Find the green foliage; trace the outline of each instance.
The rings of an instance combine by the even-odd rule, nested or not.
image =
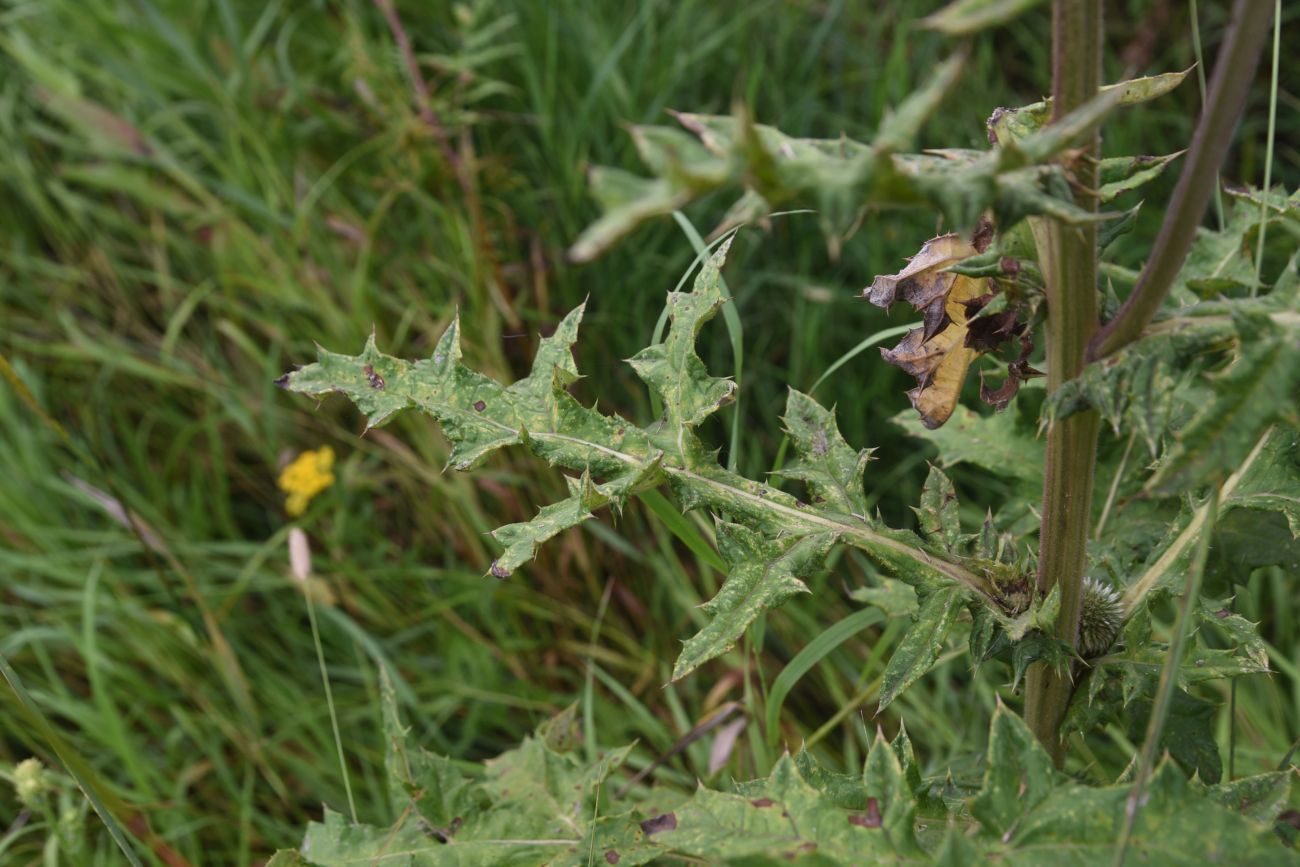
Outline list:
[[[977,534],[964,533],[956,485],[932,465],[916,510],[921,536],[888,527],[871,512],[864,486],[871,449],[855,449],[842,437],[834,410],[791,388],[783,420],[794,457],[773,475],[803,484],[806,499],[723,468],[700,432],[738,393],[734,380],[713,376],[696,348],[704,326],[730,299],[720,273],[733,239],[729,237],[703,264],[691,291],[666,298],[669,327],[663,339],[628,360],[663,412],[653,423],[639,426],[576,401],[569,388],[579,375],[572,352],[583,307],[542,340],[528,376],[508,386],[462,364],[459,321],[451,322],[430,357],[413,363],[379,353],[372,338],[358,357],[321,350],[317,362],[282,378],[290,391],[318,395],[342,391],[377,425],[412,407],[437,419],[451,444],[449,465],[459,471],[477,467],[502,446],[520,446],[568,472],[569,497],[492,534],[504,549],[489,569],[503,579],[535,556],[538,546],[591,517],[666,484],[682,511],[708,510],[726,583],[701,609],[709,620],[687,641],[672,670],[674,682],[728,652],[764,613],[805,592],[844,546],[864,552],[892,577],[853,596],[911,618],[878,680],[882,710],[937,665],[964,614],[974,663],[999,660],[1015,688],[1034,662],[1051,666],[1085,685],[1076,691],[1068,726],[1086,734],[1122,722],[1131,737],[1141,736],[1165,676],[1179,687],[1158,735],[1171,760],[1133,785],[1147,786],[1148,806],[1124,820],[1117,809],[1125,787],[1089,788],[1059,778],[1048,756],[1027,729],[1004,707],[995,714],[983,787],[968,806],[987,842],[969,834],[917,835],[916,811],[934,809],[921,786],[910,746],[894,750],[879,735],[867,758],[861,793],[840,778],[832,801],[816,787],[836,778],[812,770],[808,760],[781,759],[768,779],[743,785],[743,795],[701,789],[675,811],[641,820],[611,817],[598,802],[599,785],[627,753],[599,767],[591,801],[559,801],[555,793],[529,796],[545,808],[520,846],[619,847],[617,857],[648,861],[657,853],[721,861],[765,858],[778,849],[839,864],[864,853],[879,862],[934,855],[956,864],[995,854],[1013,864],[1067,853],[1079,864],[1105,859],[1122,824],[1127,846],[1168,859],[1189,856],[1191,844],[1159,829],[1185,807],[1214,829],[1203,836],[1211,853],[1256,845],[1242,827],[1211,815],[1215,809],[1173,767],[1217,783],[1223,770],[1211,723],[1215,705],[1196,694],[1199,684],[1268,670],[1268,654],[1250,624],[1221,606],[1173,659],[1156,634],[1152,609],[1188,567],[1196,538],[1221,516],[1242,509],[1281,513],[1295,539],[1290,473],[1279,442],[1292,436],[1298,383],[1295,255],[1264,292],[1234,259],[1261,228],[1244,203],[1221,232],[1204,232],[1172,297],[1172,306],[1143,339],[1091,366],[1044,401],[1020,382],[1035,375],[1033,329],[1043,318],[1042,218],[1081,222],[1062,163],[1056,161],[1118,105],[1144,102],[1175,87],[1185,74],[1139,79],[1108,88],[1053,124],[1050,101],[998,112],[988,122],[993,151],[949,151],[907,157],[899,153],[953,85],[961,60],[952,60],[884,122],[871,144],[792,138],[737,116],[677,115],[691,135],[653,126],[631,131],[652,180],[597,169],[592,182],[607,213],[574,245],[571,255],[581,261],[648,219],[720,188],[744,187],[721,229],[760,218],[775,206],[814,207],[834,253],[870,208],[929,205],[960,228],[989,213],[968,242],[954,233],[937,238],[959,252],[932,263],[924,247],[910,266],[866,293],[880,305],[906,298],[926,316],[893,355],[906,351],[919,386],[911,393],[920,424],[908,414],[895,421],[934,444],[944,467],[973,464],[1014,481],[996,522],[991,514]],[[1123,598],[1092,578],[1084,661],[1058,636],[1059,588],[1040,591],[1035,580],[1037,513],[1032,506],[1045,481],[1036,441],[1042,429],[1090,407],[1118,432],[1142,439],[1154,462],[1130,461],[1128,451],[1108,467],[1114,476],[1090,566],[1112,572]],[[1019,356],[1005,366],[1004,387],[980,389],[992,416],[954,409],[968,365],[1010,337],[1019,337]],[[1113,158],[1098,165],[1098,197],[1111,201],[1158,177],[1177,156]],[[320,847],[361,852],[381,837],[327,815]],[[1215,488],[1218,514],[1164,500]],[[965,4],[952,14],[1011,14],[1012,4]],[[1292,202],[1264,200],[1265,220],[1289,221]],[[862,802],[862,821],[837,822],[839,804]],[[1124,212],[1101,241],[1128,232],[1137,209]],[[943,377],[927,411],[916,396]],[[882,832],[858,840],[858,826]]]
[[[450,757],[490,755],[579,692],[605,743],[663,750],[738,677],[739,652],[664,690],[677,642],[710,619],[692,606],[714,588],[711,522],[650,491],[610,529],[595,521],[553,539],[525,579],[497,585],[478,574],[501,549],[487,532],[566,495],[555,473],[525,454],[491,457],[480,474],[439,473],[449,447],[412,415],[359,439],[352,414],[277,396],[269,381],[320,345],[358,348],[370,330],[390,353],[420,357],[457,309],[472,366],[510,383],[534,332],[590,295],[582,393],[619,397],[660,293],[693,256],[665,220],[595,264],[568,268],[562,252],[594,214],[580,175],[588,162],[633,167],[623,123],[658,124],[664,105],[721,113],[738,93],[759,117],[790,133],[871,140],[883,114],[943,60],[943,41],[906,28],[938,3],[593,4],[585,0],[395,3],[433,96],[422,102],[377,4],[192,3],[175,0],[48,0],[14,6],[3,27],[1,320],[0,513],[5,655],[68,750],[124,801],[119,827],[141,860],[257,865],[326,803],[341,806],[348,773],[362,819],[387,816],[377,695],[385,670],[420,741]],[[737,241],[734,305],[748,343],[745,412],[722,411],[745,439],[738,465],[757,479],[781,437],[777,415],[788,382],[838,407],[845,439],[878,447],[865,479],[867,507],[906,527],[931,458],[953,476],[965,531],[979,531],[986,506],[1019,546],[1032,544],[1032,516],[1013,476],[943,459],[883,421],[906,404],[897,377],[873,364],[838,365],[842,350],[890,324],[853,292],[933,231],[934,216],[918,209],[869,224],[827,264],[811,216],[782,217],[772,237]],[[761,620],[744,657],[749,722],[722,774],[766,775],[771,763],[756,742],[809,739],[828,769],[859,771],[870,738],[857,723],[916,607],[916,592],[840,545],[805,583],[815,592]],[[1298,728],[1290,669],[1300,619],[1286,572],[1255,568],[1295,544],[1279,480],[1296,450],[1283,425],[1248,464],[1215,529],[1216,592],[1259,625],[1279,672],[1236,679],[1236,714],[1216,713],[1219,735],[1236,719],[1237,772],[1275,767]],[[969,627],[960,613],[938,667],[880,715],[887,730],[905,716],[928,767],[951,766],[960,792],[995,691],[1016,705],[999,651],[974,674],[956,655]],[[978,146],[986,108],[1045,90],[1047,8],[1039,7],[1000,42],[975,45],[953,90],[912,144]],[[316,560],[309,583],[343,735],[338,763],[299,584],[288,575],[276,472],[287,455],[330,443],[339,481],[300,521]],[[56,802],[7,828],[4,860],[116,863],[122,856],[72,780],[64,778]],[[1104,535],[1112,548],[1122,527],[1140,560],[1191,525],[1199,496],[1138,503],[1139,473],[1125,473]],[[1106,131],[1107,154],[1168,154],[1185,145],[1199,95],[1187,85],[1150,110],[1117,114]],[[859,626],[807,670],[762,733],[768,678],[828,629]],[[1122,718],[1070,758],[1072,774],[1108,781],[1129,759]],[[50,735],[0,701],[6,766],[32,753],[55,765]],[[861,775],[814,768],[800,756],[800,773],[845,809],[867,810]],[[1130,268],[1143,260],[1164,209],[1150,201],[1107,253]],[[700,742],[654,771],[661,785],[689,788],[712,762]],[[1232,171],[1241,180],[1259,176],[1261,125],[1246,119]],[[1260,810],[1286,797],[1284,780],[1209,793]],[[1283,105],[1275,176],[1295,188],[1295,115]],[[1008,408],[1027,448],[1006,451],[1020,465],[1036,463],[1037,406]],[[1146,67],[1177,70],[1193,62],[1188,40],[1164,39]],[[1294,220],[1269,225],[1265,284],[1284,259]],[[1248,291],[1254,279],[1252,259],[1224,258],[1229,294]],[[1140,44],[1141,17],[1109,16],[1110,45]],[[876,626],[854,609],[850,588],[896,615]],[[463,160],[453,166],[422,116],[427,105]],[[1131,556],[1098,551],[1098,568],[1131,580]],[[1210,43],[1225,23],[1226,4],[1200,4]],[[713,226],[726,202],[693,203],[690,219]],[[1033,282],[1033,252],[996,243]],[[1213,267],[1185,290],[1214,301]],[[1186,5],[1174,4],[1168,32],[1187,32]],[[1106,483],[1125,442],[1104,443]],[[971,846],[952,833],[940,847],[952,859]],[[632,394],[614,404],[627,416],[647,402]],[[1129,271],[1115,264],[1113,296],[1123,296]],[[989,607],[973,606],[976,622],[998,625]],[[3,794],[0,814],[21,815],[12,794]],[[1147,464],[1140,440],[1128,469]]]
[[[1045,215],[1075,223],[1096,218],[1076,206],[1060,168],[1049,161],[1102,121],[1113,107],[1153,99],[1180,83],[1185,73],[1116,84],[1060,123],[1045,127],[1051,101],[1016,112],[1000,110],[989,127],[1000,144],[990,151],[952,150],[906,155],[923,121],[934,113],[960,75],[963,59],[960,54],[940,65],[927,85],[910,96],[881,124],[871,144],[845,139],[810,139],[790,136],[770,126],[755,124],[747,110],[739,109],[734,117],[679,113],[676,119],[698,142],[678,129],[639,126],[631,132],[639,154],[655,177],[643,180],[620,170],[598,169],[592,173],[593,191],[606,213],[574,243],[569,255],[578,261],[590,260],[648,219],[669,213],[711,191],[740,185],[745,189],[716,231],[763,218],[776,208],[814,208],[834,254],[870,210],[926,206],[943,213],[952,226],[969,232],[983,213],[990,210],[999,226],[1011,227],[1030,215]],[[1110,164],[1111,195],[1153,179],[1167,159],[1136,158]]]
[[[309,827],[300,853],[281,852],[276,863],[327,866],[377,862],[416,865],[558,865],[667,863],[680,860],[733,865],[800,863],[832,865],[881,864],[1042,864],[1044,859],[1079,865],[1110,864],[1128,785],[1088,788],[1057,772],[1042,747],[1016,715],[1001,705],[993,717],[984,782],[969,796],[952,798],[945,808],[934,796],[946,783],[922,778],[905,731],[891,742],[878,732],[859,775],[827,773],[808,752],[780,757],[767,777],[718,790],[700,786],[687,796],[642,789],[623,799],[611,793],[631,748],[613,750],[591,763],[577,757],[573,708],[545,723],[519,746],[478,767],[461,772],[447,760],[422,751],[399,724],[391,691],[384,693],[389,781],[394,791],[391,826],[356,825],[332,810]],[[1208,789],[1208,798],[1170,762],[1158,770],[1130,844],[1154,863],[1181,863],[1202,857],[1213,863],[1286,864],[1290,860],[1268,830],[1281,809],[1291,779],[1288,773],[1267,774]]]
[[[932,591],[920,606],[914,624],[892,657],[884,675],[880,703],[882,710],[904,690],[930,669],[938,657],[948,634],[961,610],[962,597],[957,587],[947,587]]]
[[[1199,684],[1232,676],[1269,672],[1267,652],[1253,625],[1221,604],[1202,599],[1196,609],[1196,631],[1185,648],[1177,669],[1179,687],[1160,744],[1189,772],[1196,771],[1204,782],[1218,783],[1221,776],[1221,761],[1210,718],[1216,705],[1195,696],[1192,689]],[[1129,617],[1117,649],[1091,662],[1087,677],[1076,694],[1067,719],[1067,727],[1084,733],[1109,720],[1122,720],[1138,738],[1144,730],[1162,666],[1168,656],[1168,645],[1153,638],[1150,596]]]
[[[571,497],[542,509],[532,521],[500,528],[492,534],[505,548],[489,571],[504,578],[531,558],[540,543],[590,518],[598,507],[623,508],[629,497],[667,483],[683,510],[704,507],[718,516],[718,546],[731,574],[718,595],[703,608],[714,619],[686,644],[672,674],[675,680],[730,649],[747,626],[766,610],[807,589],[803,580],[820,569],[835,544],[857,546],[899,577],[926,588],[937,587],[930,620],[923,619],[913,631],[917,645],[891,674],[885,703],[928,669],[963,600],[971,597],[1002,605],[997,571],[959,557],[945,559],[956,537],[949,506],[947,527],[930,549],[911,533],[890,529],[868,517],[861,481],[870,453],[849,448],[837,429],[833,414],[807,396],[791,390],[784,418],[798,458],[781,473],[806,484],[810,497],[805,502],[771,485],[746,479],[724,469],[700,440],[695,428],[734,396],[734,382],[710,376],[694,348],[700,329],[722,305],[719,270],[728,249],[724,244],[703,267],[691,292],[668,295],[670,327],[664,342],[637,353],[629,362],[663,402],[663,417],[645,428],[581,405],[566,389],[577,375],[571,352],[583,308],[571,313],[541,345],[529,376],[507,387],[462,365],[458,322],[449,326],[429,358],[412,364],[380,353],[371,340],[359,356],[349,357],[322,350],[318,362],[284,376],[282,386],[308,395],[342,391],[366,413],[371,427],[386,422],[400,409],[416,408],[436,418],[452,443],[449,465],[462,471],[480,465],[492,450],[519,444],[551,463],[579,474],[568,478]]]
[[[1300,329],[1299,285],[1294,244],[1266,292],[1251,293],[1250,234],[1258,229],[1258,210],[1239,203],[1223,231],[1202,230],[1166,307],[1144,337],[1109,358],[1087,366],[1080,377],[1065,384],[1045,403],[1044,416],[1050,423],[1088,406],[1098,409],[1117,434],[1133,436],[1154,462],[1149,473],[1141,460],[1116,469],[1118,502],[1100,546],[1112,569],[1130,573],[1125,601],[1131,613],[1151,590],[1176,584],[1207,515],[1195,500],[1210,484],[1222,487],[1217,516],[1221,522],[1209,574],[1241,584],[1251,569],[1272,565],[1291,567],[1300,555],[1300,521],[1296,521],[1295,496],[1300,487],[1296,454]],[[1217,283],[1215,300],[1204,300],[1190,288],[1206,278],[1187,275],[1239,273],[1241,282]],[[1192,496],[1191,509],[1160,497]],[[1246,266],[1227,268],[1244,255]]]

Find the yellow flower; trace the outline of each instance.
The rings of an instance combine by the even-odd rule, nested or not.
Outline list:
[[[335,478],[331,471],[334,460],[334,453],[331,447],[324,446],[315,451],[305,451],[284,468],[278,479],[278,486],[286,495],[285,509],[289,515],[295,517],[303,513],[311,499],[334,484]]]

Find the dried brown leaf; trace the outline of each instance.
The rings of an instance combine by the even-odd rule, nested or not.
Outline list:
[[[980,347],[995,335],[982,335],[979,343],[970,346],[968,341],[970,317],[987,302],[988,281],[951,273],[943,269],[978,253],[973,245],[955,233],[929,240],[898,274],[877,276],[864,295],[875,305],[887,308],[900,299],[907,302],[923,314],[923,326],[907,333],[899,346],[881,352],[885,360],[915,377],[918,386],[907,393],[926,427],[933,429],[945,423],[952,414],[970,365],[983,351]],[[1007,328],[1014,329],[1014,318]]]

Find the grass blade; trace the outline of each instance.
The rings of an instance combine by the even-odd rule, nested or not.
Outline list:
[[[768,742],[771,746],[776,746],[779,736],[779,717],[786,697],[798,681],[841,644],[853,636],[884,619],[884,613],[879,608],[866,608],[857,611],[825,630],[804,647],[785,667],[773,682],[768,696],[765,714],[765,725]]]
[[[1255,279],[1251,289],[1252,298],[1258,293],[1263,263],[1267,225],[1267,213],[1274,153],[1278,91],[1280,44],[1280,36],[1282,24],[1282,11],[1281,0],[1275,0],[1273,45],[1268,126],[1263,183],[1260,210],[1260,222],[1255,262]]]
[[[90,766],[57,732],[27,691],[6,658],[0,653],[0,671],[16,700],[21,711],[31,726],[48,744],[90,802],[116,844],[133,867],[143,867],[114,815],[115,811],[125,812],[127,808],[116,797],[106,793]],[[107,803],[108,799],[116,803],[111,810]]]
[[[1190,630],[1191,614],[1198,598],[1218,511],[1220,489],[1216,487],[1211,494],[1206,509],[1208,516],[1187,576],[1174,633],[1161,674],[1131,791],[1125,803],[1124,826],[1115,850],[1114,867],[1122,867],[1141,803],[1143,790],[1152,773],[1161,737],[1175,690],[1183,650]]]

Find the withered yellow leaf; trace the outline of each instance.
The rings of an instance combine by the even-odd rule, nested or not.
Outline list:
[[[988,292],[988,281],[944,271],[947,267],[978,253],[971,243],[954,233],[937,237],[927,242],[903,270],[893,275],[878,276],[863,294],[875,305],[886,308],[901,299],[923,313],[923,326],[907,333],[899,346],[881,351],[885,360],[915,377],[918,385],[907,393],[924,426],[932,429],[943,425],[952,414],[971,364],[982,352],[966,345],[970,318],[982,305],[978,300]]]

